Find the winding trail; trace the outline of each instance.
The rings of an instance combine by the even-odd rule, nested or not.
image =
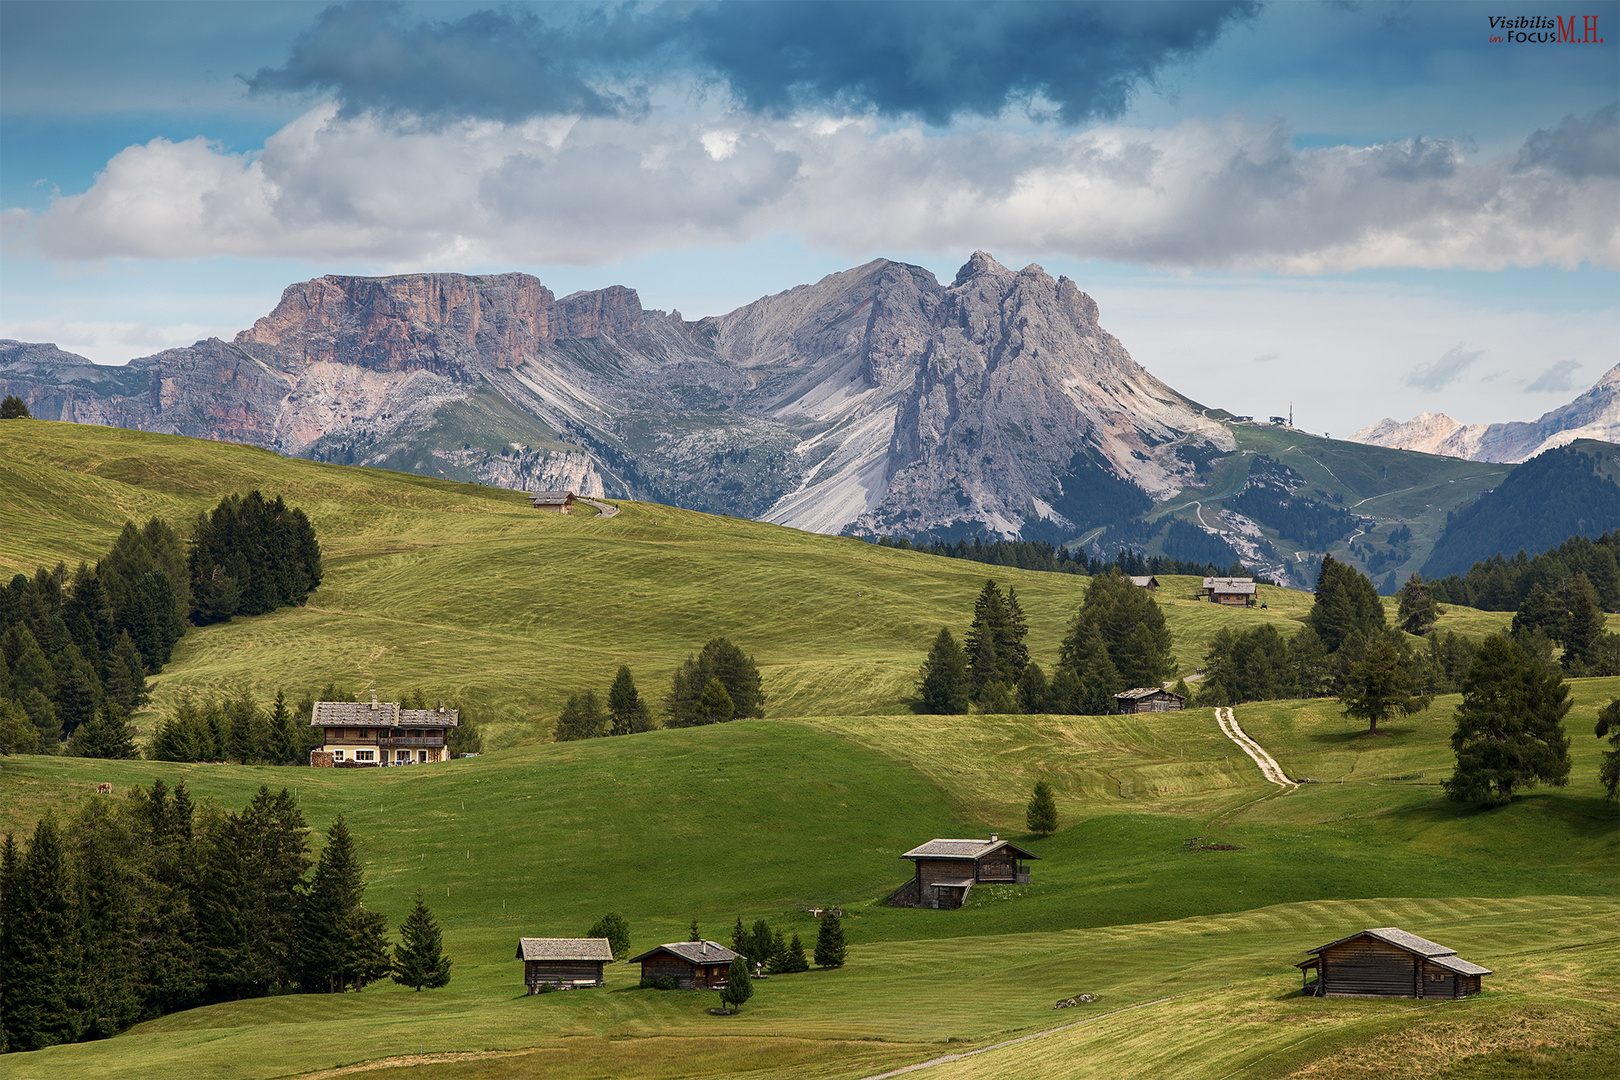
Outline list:
[[[1216,708],[1216,717],[1223,733],[1253,760],[1267,780],[1291,791],[1299,786],[1288,778],[1278,762],[1237,725],[1232,708]]]
[[[584,498],[580,498],[576,501],[584,502],[597,508],[602,518],[610,518],[615,516],[620,512],[619,508],[613,506],[609,504],[592,499]]]

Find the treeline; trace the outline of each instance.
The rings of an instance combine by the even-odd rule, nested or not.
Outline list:
[[[55,752],[67,738],[66,752],[88,756],[123,757],[127,714],[148,702],[146,677],[160,672],[189,623],[205,624],[303,602],[321,579],[321,554],[314,530],[301,510],[289,510],[279,496],[269,503],[257,492],[228,496],[210,513],[199,514],[189,547],[168,523],[153,517],[143,529],[128,521],[107,554],[92,567],[83,562],[71,575],[62,563],[52,570],[41,567],[32,579],[19,573],[0,594],[0,750],[11,753]]]
[[[671,687],[663,702],[665,727],[699,726],[742,718],[763,718],[766,699],[760,674],[753,658],[723,636],[709,640],[698,654],[689,656],[673,675]],[[639,693],[629,666],[621,666],[604,700],[590,689],[571,694],[557,722],[554,738],[558,741],[575,741],[590,738],[631,734],[651,730],[655,722],[649,706]]]
[[[1606,611],[1620,610],[1620,530],[1612,530],[1597,537],[1571,536],[1557,547],[1531,557],[1522,550],[1511,560],[1499,554],[1474,564],[1464,575],[1451,575],[1431,581],[1436,601],[1494,611],[1516,611],[1537,586],[1549,594],[1579,575],[1585,575],[1595,591],[1598,604]]]
[[[1042,541],[985,541],[981,538],[969,541],[916,543],[905,537],[881,536],[868,541],[880,546],[1021,569],[1094,576],[1113,570],[1129,575],[1253,576],[1236,559],[1236,552],[1217,537],[1220,547],[1210,549],[1211,553],[1232,554],[1231,564],[1158,556],[1146,556],[1132,548],[1124,548],[1112,559],[1077,552]],[[1186,522],[1174,521],[1167,532],[1167,551],[1170,535],[1182,537],[1177,527],[1208,537]]]
[[[196,1005],[289,992],[342,992],[393,974],[406,984],[429,985],[448,974],[431,916],[420,904],[407,923],[406,943],[390,953],[384,917],[363,907],[365,880],[353,837],[339,816],[317,861],[310,856],[308,830],[298,804],[285,788],[275,795],[263,787],[241,811],[225,811],[209,801],[197,807],[181,782],[171,792],[160,779],[148,791],[136,786],[121,798],[98,796],[86,802],[64,827],[47,814],[25,844],[8,834],[0,851],[0,1038],[6,1051],[29,1051],[56,1044],[111,1036],[135,1023]]]
[[[987,581],[977,598],[965,650],[948,628],[943,626],[919,672],[912,707],[917,713],[962,714],[974,708],[985,714],[1026,713],[1105,714],[1115,711],[1114,695],[1131,687],[1154,686],[1173,671],[1172,638],[1159,606],[1146,591],[1133,585],[1126,575],[1112,569],[1093,578],[1061,644],[1059,663],[1051,679],[1029,656],[1026,621],[1014,589],[1004,594],[993,580]]]
[[[179,762],[229,762],[241,764],[308,765],[309,751],[322,745],[326,733],[309,725],[315,701],[354,702],[360,698],[330,682],[317,693],[305,692],[296,704],[290,705],[284,691],[279,691],[269,708],[260,705],[250,687],[242,686],[211,697],[182,693],[173,712],[158,721],[148,752],[150,759]],[[475,718],[455,703],[448,704],[459,712],[459,725],[446,733],[450,756],[482,752],[482,736]],[[404,708],[426,709],[431,706],[418,688],[400,701]]]

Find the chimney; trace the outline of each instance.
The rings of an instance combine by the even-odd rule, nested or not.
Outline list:
[[[707,940],[703,940],[700,944],[700,956],[706,956],[708,943]]]
[[[994,843],[999,841],[999,837],[997,833],[992,833],[990,836],[990,842]]]

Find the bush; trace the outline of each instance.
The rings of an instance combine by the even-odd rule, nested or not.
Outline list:
[[[667,975],[657,977],[652,983],[653,988],[660,990],[674,990],[679,988],[679,984],[678,980],[675,976]]]

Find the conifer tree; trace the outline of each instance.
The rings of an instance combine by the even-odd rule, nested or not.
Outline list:
[[[557,723],[554,737],[557,742],[581,740],[606,736],[609,719],[594,691],[587,690],[570,695]]]
[[[1340,698],[1345,716],[1369,721],[1369,734],[1377,735],[1377,723],[1397,714],[1410,715],[1427,709],[1432,702],[1432,695],[1414,693],[1412,661],[1386,635],[1380,634],[1368,643],[1361,659],[1350,667],[1346,680],[1346,687]]]
[[[840,918],[836,915],[829,913],[822,918],[814,953],[815,965],[824,968],[836,968],[844,965],[846,953],[846,945]]]
[[[69,743],[69,748],[74,756],[90,758],[117,759],[134,759],[140,757],[134,742],[133,729],[123,708],[109,698],[103,701],[96,717],[76,730]]]
[[[0,755],[29,754],[37,752],[39,748],[39,737],[38,732],[23,709],[10,699],[0,696]]]
[[[269,755],[275,763],[285,765],[298,764],[303,756],[301,744],[294,726],[293,717],[286,703],[284,691],[278,690],[269,718]]]
[[[362,906],[355,915],[350,945],[354,966],[348,977],[356,992],[363,990],[366,985],[388,976],[391,971],[390,948],[387,938],[387,919],[382,913],[369,911]]]
[[[806,956],[805,949],[799,934],[795,933],[792,937],[787,949],[787,954],[782,969],[786,973],[795,973],[807,971],[810,966]]]
[[[628,952],[630,945],[630,935],[628,921],[617,910],[607,913],[595,922],[587,933],[587,937],[607,939],[615,959],[623,958]]]
[[[1367,578],[1353,567],[1325,555],[1317,580],[1314,603],[1307,622],[1316,632],[1329,652],[1336,652],[1351,634],[1358,631],[1367,636],[1385,627],[1384,609],[1375,589]]]
[[[329,829],[327,844],[320,855],[302,908],[300,926],[300,957],[304,983],[308,989],[340,992],[364,970],[375,967],[376,956],[364,954],[363,949],[376,944],[364,934],[362,905],[365,881],[353,840],[341,814]]]
[[[697,712],[703,723],[719,723],[731,720],[735,713],[735,707],[732,699],[723,682],[717,676],[710,679],[703,689],[697,703]]]
[[[1584,674],[1588,665],[1594,660],[1595,647],[1604,629],[1605,617],[1598,603],[1596,591],[1583,572],[1566,584],[1561,591],[1564,598],[1561,642],[1565,651],[1561,662],[1569,674]]]
[[[448,984],[450,977],[451,961],[443,956],[441,933],[431,913],[424,903],[422,893],[418,890],[412,911],[400,928],[400,943],[395,947],[391,974],[393,981],[419,992],[423,988],[439,988]]]
[[[1054,795],[1051,786],[1042,778],[1036,782],[1026,810],[1026,821],[1030,831],[1041,836],[1049,836],[1057,830],[1058,818]]]
[[[139,1020],[142,1007],[136,919],[138,871],[130,860],[135,848],[133,835],[124,818],[109,799],[96,799],[85,804],[70,824],[71,876],[79,937],[74,950],[82,964],[78,1005],[86,1038],[109,1038]]]
[[[17,873],[19,901],[8,923],[12,962],[5,973],[5,1023],[9,1049],[32,1050],[76,1040],[82,1032],[81,1019],[75,1004],[81,997],[79,981],[80,966],[74,948],[78,932],[63,840],[54,818],[47,813],[37,825]]]
[[[1027,714],[1038,714],[1050,711],[1048,680],[1043,670],[1037,663],[1031,662],[1025,668],[1019,680],[1017,690],[1018,703],[1021,711]]]
[[[731,937],[731,949],[740,955],[747,955],[750,950],[750,938],[739,915],[736,921]]]
[[[767,962],[767,970],[774,974],[783,973],[786,969],[789,947],[783,930],[779,926],[774,932],[771,943],[771,949],[769,958]]]
[[[1402,630],[1407,633],[1422,636],[1432,629],[1440,614],[1439,608],[1433,596],[1433,589],[1414,571],[1399,593],[1398,619]]]
[[[621,665],[608,694],[608,710],[611,717],[610,735],[622,735],[647,731],[651,726],[650,714],[646,704],[639,696],[631,671],[627,665]]]
[[[913,704],[914,710],[921,714],[956,715],[967,711],[971,686],[966,655],[948,629],[943,626],[919,672],[916,698]]]
[[[0,420],[19,419],[33,419],[25,401],[16,395],[7,395],[0,403]]]
[[[1493,635],[1482,643],[1464,681],[1462,702],[1457,709],[1457,725],[1451,741],[1456,757],[1456,772],[1443,785],[1450,799],[1502,806],[1511,800],[1515,790],[1542,782],[1557,786],[1567,783],[1570,770],[1569,739],[1561,723],[1571,706],[1561,672],[1507,638]]]
[[[1615,698],[1599,714],[1594,734],[1599,738],[1607,737],[1612,749],[1604,751],[1599,772],[1599,779],[1605,789],[1607,801],[1615,801],[1620,795],[1620,698]]]
[[[757,919],[751,929],[746,954],[750,962],[762,966],[769,965],[773,948],[773,935],[767,920]]]
[[[965,640],[965,650],[968,655],[973,697],[977,698],[987,685],[1002,678],[1004,674],[998,650],[1007,622],[1006,602],[994,579],[986,581],[975,602],[973,619]]]
[[[701,933],[698,922],[694,917],[689,928],[689,936],[688,940],[692,942],[698,942],[702,940]]]
[[[1173,669],[1172,638],[1160,607],[1146,591],[1135,587],[1126,576],[1114,569],[1092,578],[1080,608],[1071,621],[1060,651],[1060,666],[1074,672],[1087,685],[1083,712],[1111,712],[1113,694],[1127,687],[1154,686]]]
[[[747,961],[739,956],[732,961],[729,968],[726,986],[720,991],[721,1002],[735,1011],[740,1010],[741,1005],[752,997],[754,992],[753,982],[748,969]]]
[[[22,957],[19,951],[20,937],[29,931],[25,921],[23,902],[22,858],[12,833],[8,832],[0,846],[0,1054],[19,1048],[12,1018],[13,1000],[21,993],[16,975],[22,971]]]

